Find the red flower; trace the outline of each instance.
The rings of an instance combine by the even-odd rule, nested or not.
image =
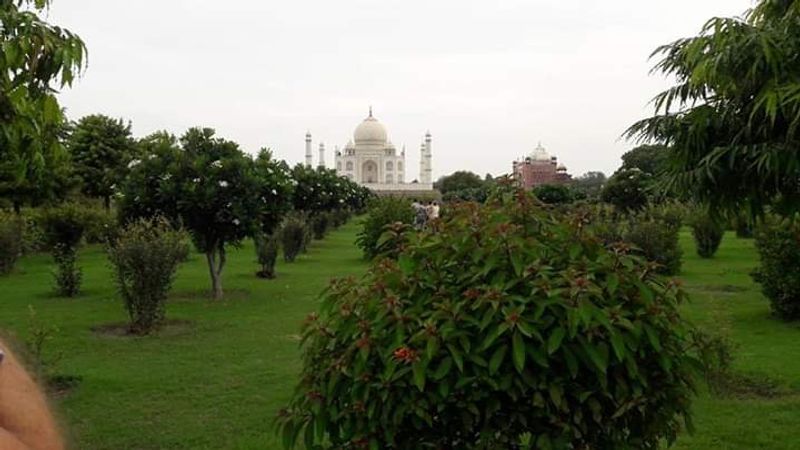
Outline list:
[[[412,349],[405,347],[401,347],[394,352],[394,358],[398,361],[406,363],[415,363],[418,359],[418,353]]]

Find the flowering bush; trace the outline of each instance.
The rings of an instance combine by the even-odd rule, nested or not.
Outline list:
[[[409,200],[405,198],[384,197],[371,200],[366,217],[363,221],[362,229],[358,234],[356,243],[363,251],[366,258],[370,259],[375,257],[379,252],[379,242],[381,237],[386,230],[387,226],[397,223],[412,225],[414,221],[414,211]]]
[[[140,219],[122,229],[119,236],[109,248],[109,258],[115,270],[115,279],[118,289],[130,318],[130,331],[135,334],[146,334],[152,331],[163,321],[167,296],[179,264],[185,260],[188,255],[188,237],[184,231],[175,231],[165,219]]]
[[[654,275],[649,264],[619,248],[609,249],[584,227],[555,219],[536,207],[529,195],[491,199],[486,206],[468,204],[454,207],[434,232],[413,236],[397,260],[379,259],[364,278],[336,280],[324,295],[321,313],[309,316],[303,330],[304,363],[298,390],[287,408],[280,412],[278,421],[287,449],[302,439],[307,448],[354,448],[409,449],[436,448],[482,449],[531,448],[624,448],[657,449],[664,441],[673,443],[688,416],[699,361],[691,355],[691,329],[681,318],[677,307],[685,295],[678,285]]]
[[[241,151],[236,143],[215,137],[214,130],[194,128],[189,130],[180,140],[180,148],[174,137],[162,134],[149,137],[142,143],[144,158],[132,168],[130,176],[122,188],[119,206],[123,216],[129,221],[136,218],[164,216],[177,225],[185,227],[199,251],[204,252],[209,265],[213,297],[218,299],[223,297],[222,271],[226,262],[226,247],[236,245],[259,230],[269,230],[275,226],[271,221],[276,220],[288,206],[289,179],[266,152],[262,152],[257,162]]]
[[[308,230],[309,228],[302,215],[298,214],[291,214],[284,222],[281,229],[281,242],[284,254],[284,260],[287,262],[293,262],[306,246]]]

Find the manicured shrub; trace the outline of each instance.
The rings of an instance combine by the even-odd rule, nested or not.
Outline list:
[[[644,172],[637,168],[631,169],[621,169],[612,176],[604,186],[601,192],[601,199],[602,201],[613,205],[621,211],[635,211],[643,209],[647,204],[649,200],[648,191],[653,182],[651,174]]]
[[[326,212],[321,212],[315,214],[311,216],[310,222],[313,235],[314,239],[319,240],[324,239],[329,227],[330,223],[330,215]]]
[[[386,226],[393,224],[397,222],[412,225],[414,221],[414,212],[408,199],[388,197],[374,199],[370,204],[366,217],[363,221],[362,229],[358,234],[356,243],[363,251],[366,258],[373,259],[378,253],[378,243],[385,230]]]
[[[661,444],[673,442],[687,419],[700,364],[689,352],[692,328],[680,318],[678,305],[685,296],[676,283],[668,283],[653,273],[645,261],[618,248],[612,252],[583,227],[551,218],[533,205],[534,199],[524,195],[501,202],[491,200],[484,208],[471,203],[453,208],[434,233],[415,234],[397,262],[387,259],[377,260],[364,278],[335,280],[324,296],[320,314],[308,317],[303,332],[304,363],[297,392],[287,408],[280,412],[278,422],[287,447],[304,438],[306,448],[463,449],[557,448],[562,449],[660,448]]]
[[[737,214],[732,220],[732,227],[735,231],[737,237],[742,238],[750,238],[754,237],[753,223],[751,219],[744,214]]]
[[[785,320],[795,320],[800,319],[800,256],[800,221],[797,217],[785,218],[769,217],[757,229],[755,236],[755,242],[760,258],[760,264],[753,274],[754,280],[761,284],[762,292],[770,301],[772,311],[776,316]]]
[[[283,250],[284,258],[285,262],[293,262],[296,258],[303,250],[306,244],[308,228],[301,216],[295,214],[290,216],[285,220],[280,232],[281,246]]]
[[[51,251],[57,266],[57,270],[55,274],[56,288],[58,295],[66,297],[74,297],[79,293],[82,279],[82,272],[77,263],[77,248],[82,239],[86,229],[85,220],[86,213],[84,208],[76,204],[66,204],[62,206],[43,210],[39,216],[38,222],[44,234],[46,244]]]
[[[724,227],[717,219],[713,217],[704,209],[698,209],[691,219],[691,224],[693,235],[697,250],[698,255],[702,258],[712,258],[720,246],[724,233]]]
[[[23,250],[24,222],[21,218],[11,213],[7,213],[0,211],[0,275],[6,274],[12,271],[17,261]]]
[[[130,319],[130,332],[136,334],[148,334],[161,324],[164,318],[166,300],[179,264],[187,258],[189,250],[188,236],[184,231],[175,231],[165,219],[140,219],[122,229],[119,236],[109,248],[109,258],[114,268],[116,284]]]
[[[118,222],[116,212],[97,207],[90,207],[85,209],[84,217],[86,228],[84,237],[87,244],[105,244],[113,241],[117,237],[118,229]]]
[[[279,250],[279,235],[276,233],[271,235],[261,234],[257,234],[254,239],[257,258],[262,269],[255,274],[260,278],[271,279],[275,278],[275,268]]]
[[[673,227],[668,223],[644,215],[631,218],[627,223],[624,235],[624,240],[634,245],[648,261],[655,263],[657,272],[664,275],[675,275],[680,273],[682,253],[679,243],[679,229]]]

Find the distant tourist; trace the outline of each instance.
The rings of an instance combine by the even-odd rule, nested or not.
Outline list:
[[[429,207],[428,214],[428,219],[430,220],[434,220],[439,218],[440,216],[440,207],[437,201],[432,201]]]
[[[415,229],[420,230],[424,229],[427,223],[428,219],[428,212],[426,206],[414,199],[412,206],[415,216],[414,221],[414,225]]]

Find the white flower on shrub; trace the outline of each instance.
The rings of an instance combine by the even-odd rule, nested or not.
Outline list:
[[[240,221],[239,219],[235,219],[234,218],[233,223],[235,226],[239,226],[241,222]]]
[[[167,181],[171,179],[171,174],[165,174],[162,178],[162,180]]]
[[[219,186],[225,188],[229,186],[229,183],[227,181],[223,180],[218,182]]]
[[[195,183],[198,183],[202,180],[199,178],[194,178],[192,181]]]
[[[221,168],[222,167],[222,163],[220,160],[216,160],[212,162],[211,161],[210,166],[217,168]]]
[[[272,189],[272,191],[271,191],[273,195],[277,195],[277,191],[276,189]]]
[[[140,164],[141,162],[142,161],[138,159],[134,159],[128,164],[128,168],[133,168]]]

